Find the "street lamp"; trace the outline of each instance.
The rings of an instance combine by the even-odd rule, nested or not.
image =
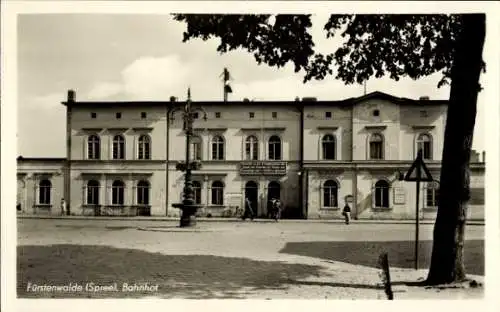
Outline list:
[[[180,171],[185,171],[183,194],[183,198],[182,203],[178,203],[171,205],[175,208],[178,208],[182,210],[180,222],[180,227],[187,227],[196,225],[196,211],[203,206],[195,204],[193,184],[192,183],[192,171],[201,169],[201,163],[197,161],[190,161],[190,157],[191,139],[193,135],[193,125],[195,112],[200,111],[203,113],[203,118],[206,122],[207,118],[206,111],[201,107],[193,107],[191,104],[191,95],[190,88],[188,88],[187,95],[187,100],[185,106],[182,108],[175,108],[171,113],[171,120],[174,120],[174,114],[179,111],[182,113],[183,121],[183,128],[186,138],[185,162],[176,164],[176,169]]]

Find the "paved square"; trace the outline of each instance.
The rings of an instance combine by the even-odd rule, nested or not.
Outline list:
[[[396,298],[445,298],[482,297],[484,288],[454,289],[440,291],[415,287],[401,286],[402,282],[416,281],[426,276],[432,244],[432,225],[421,225],[420,270],[413,270],[414,228],[413,224],[369,223],[355,223],[348,225],[336,222],[282,221],[278,223],[258,221],[234,222],[199,222],[196,229],[179,229],[176,222],[165,221],[111,220],[66,220],[18,219],[18,296],[24,298],[38,297],[47,298],[141,298],[145,297],[205,299],[214,298],[281,298],[384,299],[385,295],[380,286],[378,256],[383,250],[388,252]],[[471,276],[481,281],[484,274],[484,226],[470,225],[467,229],[465,251],[466,269]],[[50,289],[42,286],[60,287]]]

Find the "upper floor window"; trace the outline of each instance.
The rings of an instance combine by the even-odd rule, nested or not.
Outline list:
[[[39,204],[42,205],[50,205],[51,203],[51,190],[52,186],[50,181],[46,179],[43,180],[39,182]]]
[[[201,203],[201,183],[198,181],[194,181],[192,182],[193,190],[193,195],[195,203],[195,204],[200,205]]]
[[[211,201],[212,205],[223,205],[224,203],[223,196],[224,198],[224,184],[220,181],[215,181],[212,183],[211,192]]]
[[[142,135],[139,137],[138,144],[138,159],[142,159],[146,160],[151,158],[150,151],[151,146],[150,137],[146,135]]]
[[[212,160],[223,160],[224,158],[224,139],[220,136],[214,136],[212,140]]]
[[[91,180],[87,182],[87,204],[90,205],[99,205],[99,182],[95,180]]]
[[[149,205],[150,203],[149,195],[150,185],[148,181],[143,180],[138,182],[137,187],[137,204],[140,205]]]
[[[328,119],[332,118],[332,112],[328,111],[329,112],[325,112],[325,118]]]
[[[370,159],[374,160],[378,160],[383,159],[383,152],[384,140],[382,135],[378,133],[376,133],[371,135],[369,143],[369,147]]]
[[[269,138],[268,149],[268,156],[270,160],[281,160],[281,140],[278,136],[274,135]]]
[[[192,113],[193,119],[198,119],[199,117],[199,113],[198,112],[194,112]]]
[[[253,112],[249,112],[249,118],[251,119],[255,117],[255,113]]]
[[[93,112],[91,112],[91,118],[93,119],[97,118],[97,113]]]
[[[112,205],[124,205],[124,184],[123,182],[119,180],[115,180],[112,184]]]
[[[338,186],[336,182],[332,180],[329,180],[324,183],[323,188],[323,206],[326,207],[338,207]]]
[[[221,112],[215,112],[215,118],[221,118]]]
[[[425,190],[425,199],[426,207],[429,208],[434,208],[438,207],[439,199],[439,183],[435,181],[434,182],[428,183]]]
[[[121,112],[117,112],[116,115],[116,119],[121,119],[122,115]]]
[[[190,159],[193,160],[201,160],[202,158],[202,141],[200,137],[198,136],[193,136],[191,139],[190,155]]]
[[[432,139],[430,135],[428,134],[420,134],[417,139],[417,151],[422,149],[422,153],[423,159],[427,160],[431,160],[432,158]]]
[[[88,138],[88,150],[87,148],[88,155],[88,159],[100,159],[100,140],[98,136],[96,135],[90,135]]]
[[[376,109],[374,110],[373,111],[373,116],[377,117],[380,116],[380,110]]]
[[[322,141],[323,159],[328,160],[332,160],[336,159],[336,144],[335,137],[330,134],[326,134],[322,139]]]
[[[272,112],[272,118],[275,119],[276,119],[278,114],[276,113],[278,112]]]
[[[375,187],[375,196],[374,194],[375,200],[375,208],[389,208],[389,189],[390,187],[388,182],[384,180],[380,180],[376,182]]]
[[[125,140],[123,136],[121,135],[115,135],[113,139],[113,146],[112,155],[112,159],[124,159],[125,157]]]
[[[141,118],[144,119],[147,117],[147,113],[145,112],[141,112]]]
[[[258,145],[258,141],[257,137],[256,137],[252,135],[252,136],[247,137],[245,143],[245,159],[248,160],[258,160],[258,156],[259,150]]]

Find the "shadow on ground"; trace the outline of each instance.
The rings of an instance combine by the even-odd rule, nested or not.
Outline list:
[[[389,262],[391,267],[405,268],[414,268],[414,254],[415,242],[409,241],[385,241],[381,242],[373,241],[337,241],[327,242],[323,241],[321,242],[288,242],[280,252],[282,253],[313,257],[332,261],[336,261],[371,267],[378,268],[378,258],[381,252],[387,252],[389,257]],[[484,275],[484,240],[469,240],[465,242],[464,260],[467,273],[477,275]],[[429,267],[432,248],[432,241],[421,241],[419,244],[419,268],[423,269]]]
[[[319,266],[263,261],[255,261],[243,258],[233,258],[205,255],[167,255],[132,249],[121,249],[105,246],[81,245],[52,245],[48,246],[18,246],[17,297],[26,298],[38,297],[45,298],[69,298],[73,297],[84,298],[135,298],[149,296],[168,298],[172,297],[194,299],[223,298],[244,298],[245,294],[265,289],[286,289],[297,280],[313,276],[324,276]],[[97,285],[108,285],[116,282],[120,291],[82,292],[37,292],[27,291],[28,283],[39,285],[68,285],[77,283],[85,288],[85,283],[93,283]],[[135,284],[146,283],[150,285],[159,284],[158,291],[147,292],[121,292],[122,283]]]

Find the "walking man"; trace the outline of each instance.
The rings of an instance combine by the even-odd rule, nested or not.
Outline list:
[[[63,197],[61,200],[61,215],[63,215],[63,217],[66,213],[66,203]]]
[[[342,213],[345,219],[345,224],[349,224],[350,222],[351,214],[351,210],[346,200],[346,202]]]
[[[245,209],[244,214],[242,218],[244,220],[249,216],[253,222],[254,216],[253,210],[251,206],[251,202],[247,196],[245,199]]]

